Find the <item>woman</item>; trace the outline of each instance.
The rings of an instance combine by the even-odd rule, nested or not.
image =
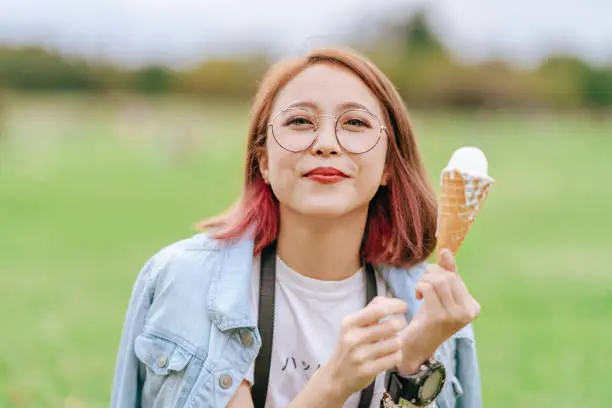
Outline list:
[[[388,387],[406,391],[405,382],[420,377],[431,379],[428,392],[439,407],[480,407],[480,384],[471,322],[480,312],[456,271],[452,254],[442,250],[437,266],[424,263],[435,247],[436,206],[403,103],[390,81],[370,61],[347,49],[323,49],[297,59],[277,64],[265,77],[256,96],[249,129],[245,184],[242,198],[230,212],[201,224],[208,231],[165,248],[150,259],[137,278],[129,305],[117,362],[112,397],[112,407],[254,407],[283,407],[379,407]],[[446,382],[432,366],[430,356],[444,365]]]

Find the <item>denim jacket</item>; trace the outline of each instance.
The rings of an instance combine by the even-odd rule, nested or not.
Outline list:
[[[206,234],[199,234],[162,249],[151,258],[140,271],[133,288],[122,333],[114,376],[111,407],[116,408],[152,407],[161,408],[222,408],[228,404],[257,355],[261,342],[255,314],[252,307],[250,288],[253,257],[253,241],[249,238],[228,242],[217,241]],[[435,357],[443,362],[447,370],[447,381],[436,403],[437,408],[481,408],[480,380],[473,331],[470,324],[441,345]],[[377,267],[395,296],[407,301],[410,319],[419,306],[414,293],[415,285],[425,270],[422,264],[406,270],[393,267]]]

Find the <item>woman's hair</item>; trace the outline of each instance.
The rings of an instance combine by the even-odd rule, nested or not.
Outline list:
[[[378,99],[381,105],[389,139],[386,165],[388,177],[386,186],[380,186],[369,205],[367,223],[361,247],[361,254],[364,260],[376,265],[383,264],[399,266],[409,266],[425,260],[434,250],[436,243],[436,200],[421,159],[405,105],[391,81],[369,60],[349,49],[337,48],[312,50],[308,55],[275,64],[264,76],[254,100],[249,127],[244,190],[241,198],[232,208],[222,215],[202,221],[197,226],[201,229],[213,229],[215,238],[222,240],[236,239],[248,232],[253,233],[255,255],[277,238],[279,226],[279,203],[272,190],[264,181],[259,166],[259,160],[265,152],[268,123],[275,98],[287,83],[308,67],[323,63],[343,68],[360,78]]]

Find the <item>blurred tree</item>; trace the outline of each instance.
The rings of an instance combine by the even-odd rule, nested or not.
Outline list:
[[[455,60],[435,33],[424,9],[402,16],[395,16],[394,22],[382,21],[369,43],[361,48],[389,77],[409,106],[429,108],[495,108],[513,106],[573,109],[584,107],[599,111],[612,106],[612,70],[592,67],[575,56],[558,55],[545,59],[537,70],[531,71],[522,70],[508,63],[493,61],[470,65]],[[239,58],[211,58],[192,68],[179,71],[160,65],[153,65],[134,70],[97,62],[89,62],[38,47],[0,47],[0,89],[34,91],[58,91],[62,90],[94,92],[119,91],[135,91],[149,93],[181,92],[204,96],[251,98],[261,77],[269,66],[269,59],[261,53]]]
[[[4,136],[6,116],[7,105],[6,98],[6,93],[2,88],[1,83],[0,85],[0,149],[2,148],[2,144],[4,140]]]
[[[93,66],[93,70],[92,74],[95,79],[95,85],[94,90],[111,91],[130,90],[133,86],[134,76],[132,72],[109,65],[98,64]]]
[[[540,81],[547,87],[549,102],[554,106],[576,108],[582,106],[592,109],[599,109],[612,106],[612,71],[591,67],[585,62],[574,56],[555,56],[546,59],[540,67],[537,73],[540,77]]]
[[[250,97],[255,93],[258,82],[270,64],[265,56],[255,55],[241,59],[211,59],[192,69],[181,73],[180,79],[177,85],[177,89],[183,92],[206,96],[223,95],[234,97]]]
[[[407,55],[418,53],[427,53],[431,54],[435,53],[442,54],[446,54],[446,50],[442,43],[432,29],[429,22],[425,9],[418,11],[410,16],[407,21],[398,27],[403,31],[403,36],[406,48]]]
[[[133,74],[133,86],[135,90],[150,93],[154,93],[167,92],[173,90],[176,80],[175,74],[170,69],[160,66],[150,66],[137,70]]]
[[[92,90],[98,88],[99,83],[96,81],[94,69],[88,64],[79,60],[66,58],[57,53],[48,51],[40,47],[32,47],[14,48],[2,47],[0,51],[0,82],[10,89],[33,90]]]
[[[369,44],[364,52],[371,57],[393,82],[404,99],[409,105],[426,107],[434,105],[438,102],[432,91],[440,79],[455,71],[457,67],[451,59],[449,54],[431,26],[425,9],[421,9],[401,17],[395,16],[394,22],[383,21],[377,37]]]
[[[583,78],[589,73],[589,66],[577,57],[568,55],[557,55],[546,58],[534,74],[542,90],[543,97],[548,105],[558,108],[575,108],[584,104]]]
[[[513,104],[515,91],[513,87],[517,82],[514,77],[514,72],[505,64],[498,62],[492,62],[486,65],[478,66],[467,66],[463,67],[453,66],[445,72],[438,76],[438,80],[432,84],[431,91],[432,99],[436,105],[448,106],[456,108],[481,108],[486,107],[493,108]]]
[[[612,107],[612,70],[596,69],[591,69],[583,76],[583,84],[584,102],[587,107],[597,110],[607,107]]]

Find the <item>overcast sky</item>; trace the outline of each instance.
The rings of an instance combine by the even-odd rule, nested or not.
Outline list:
[[[303,0],[12,0],[0,0],[0,42],[23,43],[43,43],[61,48],[65,51],[107,56],[133,64],[160,60],[176,64],[197,60],[206,55],[237,52],[262,47],[284,55],[301,52],[309,46],[338,41],[358,24],[365,24],[373,16],[392,16],[421,4],[429,6],[433,22],[443,41],[460,57],[468,60],[496,57],[518,60],[527,65],[554,51],[566,51],[576,53],[593,62],[612,61],[612,0]]]

